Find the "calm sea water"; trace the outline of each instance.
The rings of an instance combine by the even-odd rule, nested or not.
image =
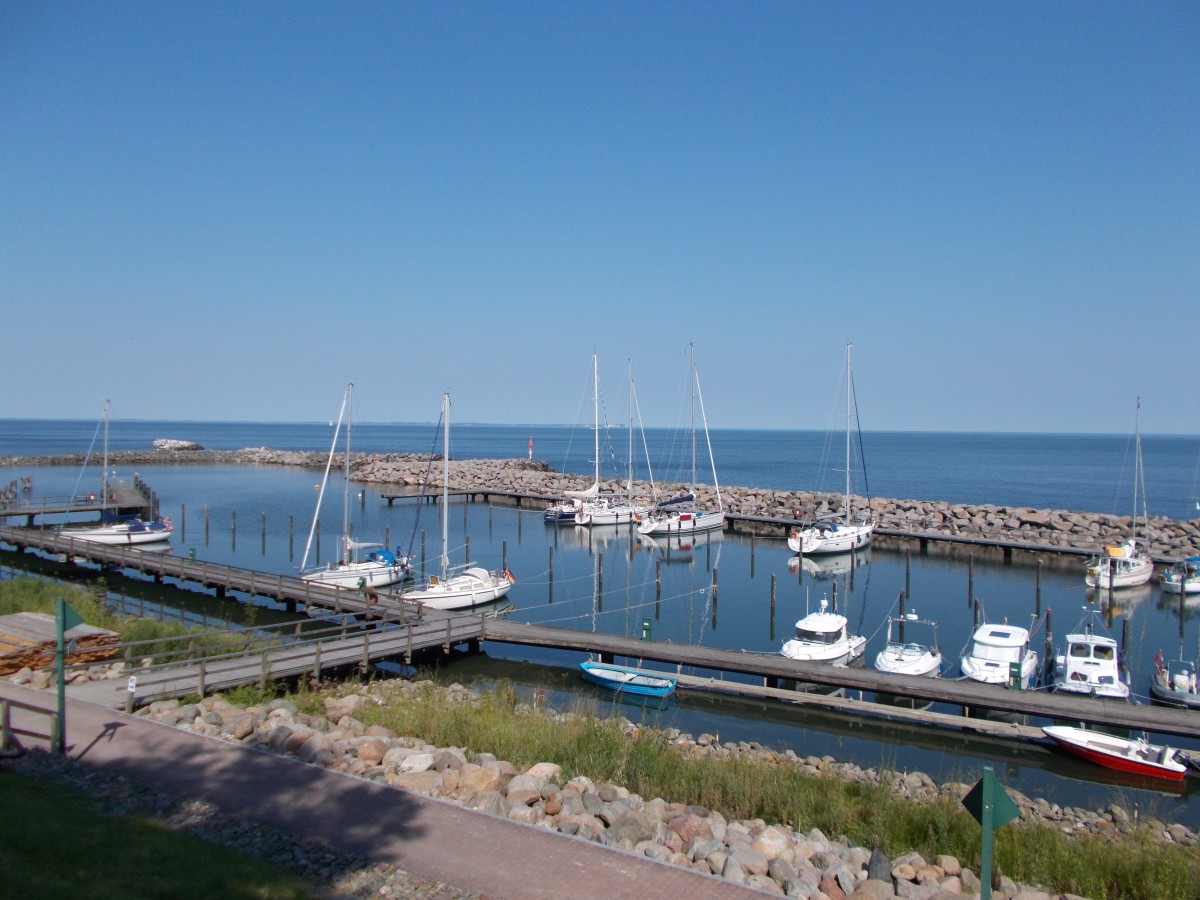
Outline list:
[[[854,493],[879,497],[1060,509],[1129,515],[1133,507],[1134,442],[1131,436],[1099,435],[864,432],[862,439],[866,486],[858,459],[852,464]],[[720,484],[786,490],[841,490],[845,480],[845,437],[824,432],[714,429],[710,434]],[[333,433],[329,423],[229,423],[132,421],[117,420],[110,423],[110,450],[147,450],[156,437],[187,439],[214,450],[266,447],[291,450],[328,451]],[[451,453],[455,458],[526,458],[532,440],[534,457],[562,471],[587,475],[594,470],[592,429],[566,426],[507,426],[454,424]],[[1147,510],[1154,516],[1196,519],[1200,480],[1200,436],[1142,436]],[[0,419],[0,456],[101,453],[102,442],[96,422]],[[354,424],[351,449],[363,452],[427,452],[441,441],[434,424]],[[644,435],[655,478],[688,481],[690,438],[668,429],[647,429]],[[626,478],[629,436],[624,429],[605,430],[600,455],[602,476]],[[641,432],[636,433],[633,457],[636,478],[648,477]],[[700,482],[712,483],[712,472],[702,441],[697,471]]]
[[[868,665],[886,641],[886,624],[900,589],[910,586],[908,607],[937,622],[937,636],[951,677],[972,630],[971,597],[980,599],[989,620],[1028,624],[1039,610],[1053,609],[1056,642],[1094,607],[1117,638],[1125,634],[1134,691],[1144,697],[1154,652],[1195,656],[1200,646],[1200,600],[1181,605],[1154,585],[1118,593],[1114,608],[1100,607],[1084,588],[1081,560],[1047,560],[1043,567],[976,556],[969,568],[964,554],[910,556],[877,548],[859,557],[853,570],[846,558],[796,568],[784,542],[717,534],[693,546],[654,544],[622,529],[546,528],[538,511],[457,503],[448,510],[451,563],[507,564],[517,577],[507,614],[520,621],[638,637],[648,627],[654,639],[775,655],[797,619],[824,599],[837,602],[858,632],[868,637]],[[621,713],[731,740],[749,740],[873,766],[920,769],[940,778],[974,781],[982,764],[993,764],[1007,785],[1063,804],[1101,806],[1113,801],[1195,827],[1200,824],[1200,796],[1169,794],[1106,782],[1103,771],[1041,747],[974,739],[953,733],[798,711],[784,705],[684,694],[661,711],[620,706]],[[864,436],[873,495],[1125,512],[1133,494],[1113,492],[1133,457],[1128,439],[1100,436],[868,434]],[[176,523],[172,552],[270,572],[294,573],[304,552],[320,473],[283,467],[170,465],[141,470]],[[838,459],[845,451],[837,438],[801,432],[715,431],[712,439],[722,483],[782,487],[817,487],[821,454]],[[332,431],[327,424],[279,425],[113,422],[110,449],[145,449],[156,436],[190,439],[217,450],[256,446],[327,451]],[[486,655],[447,664],[448,678],[508,678],[564,706],[586,695],[603,708],[610,699],[582,685],[575,669],[580,655],[547,649],[487,645]],[[353,487],[353,530],[359,540],[383,540],[434,561],[440,529],[437,509],[402,502],[389,507],[373,488]],[[96,423],[0,421],[0,456],[85,452]],[[1145,437],[1146,479],[1177,484],[1179,516],[1187,514],[1199,445],[1195,439]],[[458,457],[513,457],[527,453],[530,428],[456,425],[453,452]],[[571,471],[591,471],[592,433],[589,429],[533,428],[534,456]],[[427,451],[434,441],[434,425],[355,425],[355,448],[367,451]],[[78,467],[0,468],[0,481],[31,473],[36,494],[69,494],[82,477]],[[330,559],[337,547],[342,481],[332,476],[310,561]],[[182,604],[218,616],[225,605],[197,591]],[[179,592],[129,580],[128,590],[159,592],[168,605]],[[672,446],[672,435],[651,432],[651,452]],[[844,476],[834,462],[825,476],[833,490]],[[625,458],[620,431],[611,456]],[[1040,625],[1034,642],[1044,650],[1045,628]]]

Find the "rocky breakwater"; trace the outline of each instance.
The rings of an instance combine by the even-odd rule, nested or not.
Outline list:
[[[869,502],[880,528],[903,533],[985,538],[1006,543],[1093,550],[1124,541],[1131,529],[1130,517],[1068,511],[876,498]],[[591,478],[560,474],[537,460],[452,460],[450,467],[450,489],[553,498],[591,486]],[[780,527],[837,513],[842,508],[842,494],[735,487],[722,488],[723,507],[734,516],[759,518]],[[401,455],[366,455],[352,463],[352,477],[359,481],[419,488],[428,474],[432,487],[441,488],[441,466],[428,467],[428,457]],[[1153,554],[1168,559],[1200,554],[1200,520],[1181,521],[1160,517],[1151,519],[1144,537]],[[697,487],[697,502],[715,509],[717,499],[711,486]],[[625,483],[601,478],[601,492],[625,495]],[[661,483],[656,486],[659,497],[671,496],[685,489],[685,485]],[[653,493],[650,482],[635,482],[634,493],[648,502]]]
[[[1130,534],[1131,518],[1086,512],[879,498],[872,498],[869,507],[882,530],[916,535],[981,538],[1016,546],[1025,545],[1093,551],[1121,542]],[[451,460],[450,489],[555,499],[567,491],[587,489],[592,479],[556,472],[544,461],[517,459]],[[743,487],[722,488],[723,507],[734,516],[752,518],[738,526],[744,530],[774,535],[802,521],[837,513],[842,508],[842,494]],[[234,451],[123,451],[109,457],[114,466],[189,464],[281,465],[323,469],[328,459],[327,453],[248,448]],[[428,478],[430,490],[441,490],[441,462],[431,465],[428,454],[351,454],[351,478],[362,483],[420,491]],[[1200,554],[1200,520],[1180,520],[1152,517],[1142,536],[1153,555],[1166,560]],[[0,467],[43,465],[82,465],[83,456],[0,458]],[[634,493],[648,503],[651,496],[669,497],[685,489],[681,484],[635,482]],[[601,491],[624,496],[626,485],[614,479],[601,479]],[[698,503],[712,507],[717,503],[712,487],[698,486]],[[333,465],[341,467],[343,457],[337,454]]]
[[[476,703],[478,696],[458,684],[439,689],[428,683],[379,682],[324,699],[324,716],[302,715],[291,701],[277,700],[266,705],[240,708],[217,696],[184,706],[173,700],[151,703],[140,714],[206,735],[281,754],[432,797],[438,797],[503,818],[575,836],[783,896],[832,900],[881,897],[948,898],[979,894],[979,878],[952,855],[927,859],[911,852],[893,858],[810,829],[806,831],[779,824],[728,819],[722,812],[656,798],[646,799],[619,785],[599,783],[580,776],[564,780],[559,765],[543,762],[522,770],[488,753],[455,747],[438,747],[380,726],[366,726],[357,716],[366,706],[402,702],[404,692],[437,689],[442,703]],[[802,758],[793,753],[778,754],[756,744],[720,744],[711,736],[692,737],[672,730],[664,736],[678,752],[689,755],[764,755],[820,777],[839,777],[889,785],[900,796],[919,802],[961,799],[970,786],[959,784],[937,786],[923,773],[885,773],[839,764],[830,758]],[[1017,795],[1023,818],[1040,818],[1069,833],[1115,835],[1132,830],[1131,817],[1118,807],[1098,813],[1063,808]],[[1196,835],[1181,826],[1142,823],[1158,840],[1195,845]],[[994,896],[1029,900],[1061,896],[1005,880]]]

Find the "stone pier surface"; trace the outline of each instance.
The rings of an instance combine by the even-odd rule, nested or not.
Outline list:
[[[880,528],[922,535],[986,539],[1015,544],[1033,544],[1056,548],[1095,551],[1124,540],[1130,534],[1131,518],[1086,512],[900,499],[871,498],[869,506]],[[450,486],[452,490],[552,499],[591,486],[592,477],[561,474],[542,461],[519,459],[471,459],[450,461]],[[842,510],[842,494],[747,487],[723,487],[723,507],[732,515],[775,523],[776,529]],[[325,453],[252,448],[233,451],[128,451],[111,455],[112,463],[123,466],[202,464],[278,465],[323,468],[329,456]],[[419,492],[427,475],[431,490],[441,489],[442,469],[423,454],[351,454],[351,479],[387,490]],[[1164,561],[1200,554],[1200,519],[1184,521],[1154,516],[1141,536],[1154,557]],[[82,456],[0,458],[1,467],[82,464]],[[627,485],[616,479],[601,479],[601,492],[624,496]],[[700,504],[716,506],[713,488],[701,485],[696,488]],[[648,482],[634,482],[634,494],[649,502],[653,486]],[[685,486],[673,483],[658,483],[658,496],[670,496]],[[855,497],[856,513],[868,501]]]

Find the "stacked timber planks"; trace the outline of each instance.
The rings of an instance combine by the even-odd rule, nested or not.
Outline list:
[[[52,666],[57,648],[56,618],[48,614],[27,612],[0,616],[0,676],[14,673],[25,667],[35,670]],[[116,655],[121,636],[116,633],[81,623],[64,634],[67,645],[67,664],[84,663],[110,659]]]

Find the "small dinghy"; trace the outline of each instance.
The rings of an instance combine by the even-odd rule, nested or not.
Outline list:
[[[663,698],[671,696],[676,689],[677,679],[667,676],[662,676],[642,670],[595,662],[588,661],[579,664],[583,674],[589,682],[611,690],[627,694]]]

